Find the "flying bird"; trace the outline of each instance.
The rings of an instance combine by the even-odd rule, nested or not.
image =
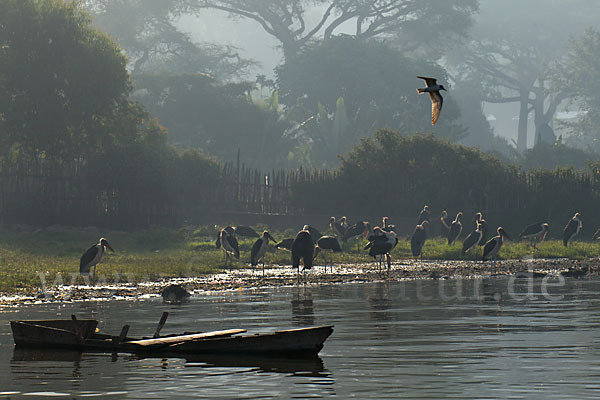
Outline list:
[[[431,78],[419,76],[416,77],[424,80],[426,84],[426,88],[418,88],[417,90],[419,94],[425,93],[425,92],[429,93],[430,98],[432,103],[432,125],[435,125],[439,117],[442,107],[443,103],[443,99],[440,93],[440,90],[446,90],[443,85],[438,85],[435,78]]]
[[[98,243],[92,246],[81,256],[80,263],[80,274],[89,274],[92,267],[94,267],[93,276],[93,280],[95,280],[96,265],[100,262],[106,249],[107,248],[114,252],[114,250],[105,238],[100,238]]]

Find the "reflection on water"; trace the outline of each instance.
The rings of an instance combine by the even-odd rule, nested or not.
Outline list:
[[[570,280],[548,289],[541,280],[495,278],[458,281],[448,280],[312,286],[248,290],[191,297],[190,303],[175,306],[162,303],[160,299],[96,303],[52,304],[3,309],[0,313],[0,399],[32,395],[80,397],[95,396],[122,398],[319,398],[325,397],[466,399],[485,398],[598,398],[600,370],[600,303],[597,296],[600,281]],[[165,334],[194,330],[206,331],[241,327],[253,332],[311,325],[336,325],[318,358],[202,357],[175,358],[167,357],[142,358],[127,354],[107,354],[15,349],[7,321],[14,319],[68,318],[72,313],[81,318],[96,318],[103,333],[118,333],[125,323],[131,324],[130,336],[151,335],[163,311],[169,311],[169,318],[163,330]]]

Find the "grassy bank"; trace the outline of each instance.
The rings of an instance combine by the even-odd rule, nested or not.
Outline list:
[[[214,248],[214,238],[216,234],[214,227],[202,227],[197,229],[185,228],[176,230],[156,229],[137,232],[101,231],[94,229],[0,229],[0,292],[32,291],[42,287],[42,276],[47,285],[60,284],[85,283],[78,273],[79,259],[82,253],[101,236],[106,237],[117,252],[107,254],[97,269],[99,280],[109,282],[137,282],[165,278],[197,276],[231,268],[246,268],[249,264],[249,253],[254,239],[240,240],[241,258],[234,261],[231,267],[224,265],[223,252]],[[545,258],[560,258],[581,259],[599,256],[600,246],[597,242],[576,242],[574,246],[567,249],[558,240],[550,240],[533,249],[527,242],[506,242],[499,255],[504,259]],[[427,240],[423,252],[423,259],[456,260],[467,260],[480,259],[482,250],[478,248],[474,254],[460,255],[461,242],[449,247],[441,237]],[[364,242],[360,246],[361,250],[357,252],[356,241],[350,241],[344,245],[345,252],[327,257],[335,263],[368,263],[373,261],[362,249]],[[392,255],[394,260],[411,259],[410,244],[406,238],[401,238]],[[290,252],[272,251],[267,254],[267,264],[290,265]],[[295,232],[289,230],[285,232],[273,232],[274,238],[280,239],[293,236]],[[322,266],[322,257],[315,263]]]

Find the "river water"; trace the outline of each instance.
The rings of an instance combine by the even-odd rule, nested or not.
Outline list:
[[[151,399],[160,398],[259,399],[284,398],[374,398],[464,399],[521,398],[531,399],[600,398],[600,280],[559,280],[491,278],[467,280],[436,280],[270,288],[197,294],[185,305],[166,305],[158,297],[131,301],[80,302],[63,304],[43,304],[0,308],[0,398],[82,397]],[[316,359],[302,360],[219,359],[139,358],[129,355],[15,350],[8,322],[15,319],[46,319],[76,315],[80,318],[96,318],[102,332],[118,334],[123,324],[131,324],[130,336],[151,335],[163,310],[170,314],[162,334],[196,330],[203,331],[242,327],[252,332],[312,325],[335,325],[334,332]]]

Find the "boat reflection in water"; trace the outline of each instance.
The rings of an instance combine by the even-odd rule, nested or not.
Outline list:
[[[330,377],[330,372],[325,369],[322,359],[318,355],[310,354],[306,356],[290,356],[286,357],[253,355],[233,355],[229,354],[219,355],[212,354],[196,355],[152,354],[152,356],[146,356],[138,354],[116,353],[98,353],[94,356],[104,357],[110,357],[112,362],[116,362],[120,360],[129,361],[151,359],[160,359],[164,368],[168,368],[170,362],[175,362],[179,365],[179,361],[183,359],[186,367],[195,368],[250,368],[259,372],[280,373],[316,377]],[[73,363],[74,371],[79,371],[86,361],[83,352],[73,350],[55,349],[26,348],[18,346],[13,349],[12,363],[33,362]],[[74,375],[79,375],[75,372]]]

